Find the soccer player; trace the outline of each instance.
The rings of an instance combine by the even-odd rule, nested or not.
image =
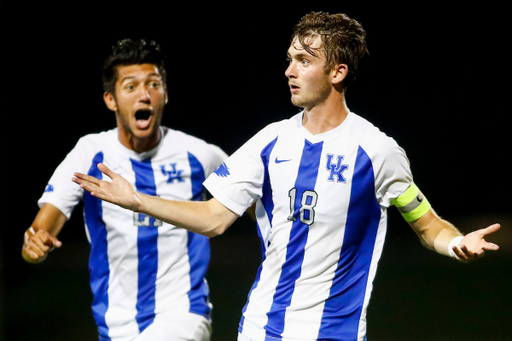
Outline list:
[[[69,181],[70,175],[76,170],[101,178],[97,165],[102,162],[121,174],[140,192],[168,199],[187,200],[202,200],[203,181],[228,157],[221,149],[185,133],[161,126],[162,115],[168,99],[165,68],[160,46],[153,42],[126,39],[118,42],[104,63],[103,71],[104,99],[107,107],[115,113],[117,128],[107,131],[82,137],[55,171],[38,203],[41,207],[31,227],[26,231],[22,254],[27,262],[38,263],[44,260],[52,249],[62,245],[57,236],[78,201],[83,200],[86,230],[91,246],[89,266],[91,288],[94,295],[92,309],[98,328],[100,340],[126,341],[209,340],[211,335],[209,291],[204,277],[209,263],[210,249],[208,238],[177,227],[142,213],[129,211],[95,198]]]
[[[215,198],[205,202],[169,201],[134,190],[123,177],[103,164],[98,165],[99,170],[112,180],[107,181],[76,172],[73,180],[96,197],[208,236],[221,235],[254,201],[263,254],[262,262],[253,285],[239,325],[238,341],[297,340],[305,341],[316,340],[361,341],[366,339],[366,313],[378,262],[382,252],[386,231],[386,209],[394,204],[425,246],[443,255],[449,255],[461,261],[469,261],[482,256],[486,250],[497,250],[499,246],[485,241],[484,237],[500,228],[499,223],[463,236],[453,225],[439,217],[414,182],[405,152],[391,139],[367,121],[349,110],[345,100],[345,90],[354,78],[359,59],[367,53],[365,32],[359,23],[343,14],[330,14],[318,12],[308,14],[296,25],[288,51],[289,65],[285,73],[289,81],[292,103],[305,110],[289,119],[268,125],[247,142],[218,168],[204,183]]]

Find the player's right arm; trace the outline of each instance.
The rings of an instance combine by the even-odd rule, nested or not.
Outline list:
[[[61,247],[62,244],[56,237],[66,222],[66,217],[58,208],[51,204],[45,203],[36,216],[30,228],[26,230],[24,237],[24,243],[22,249],[22,256],[25,261],[35,264],[44,261],[49,253],[55,248]]]
[[[80,173],[74,173],[75,177],[72,180],[86,190],[99,199],[107,201],[133,211],[143,213],[176,226],[184,228],[192,232],[212,237],[223,233],[239,216],[227,208],[214,198],[207,201],[176,201],[163,199],[156,196],[145,195],[136,191],[128,181],[118,174],[112,171],[104,164],[100,163],[98,169],[113,180],[111,182],[98,179],[94,177]]]

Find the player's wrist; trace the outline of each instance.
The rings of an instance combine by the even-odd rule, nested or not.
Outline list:
[[[148,196],[136,191],[134,194],[134,201],[133,206],[128,208],[136,212],[144,213],[145,214],[149,214],[149,211],[151,206],[149,202],[151,198]]]
[[[458,257],[453,250],[454,245],[455,246],[458,246],[464,237],[465,236],[457,236],[451,240],[448,246],[448,250],[449,256],[455,259],[459,259]]]

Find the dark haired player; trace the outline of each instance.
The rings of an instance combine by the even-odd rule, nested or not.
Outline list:
[[[155,42],[121,40],[113,47],[112,53],[105,61],[103,70],[104,100],[108,108],[115,112],[117,128],[107,131],[82,137],[53,174],[39,203],[41,208],[32,225],[26,232],[22,255],[27,262],[38,263],[44,260],[51,249],[62,246],[57,236],[76,204],[83,199],[86,230],[91,246],[89,266],[93,296],[92,310],[98,327],[100,340],[128,341],[133,340],[142,341],[185,340],[204,341],[210,339],[210,310],[208,287],[204,278],[209,261],[210,253],[208,238],[171,225],[141,213],[135,213],[97,199],[70,182],[69,178],[78,167],[83,173],[102,178],[96,164],[103,163],[122,174],[138,191],[168,199],[197,200],[202,198],[202,181],[228,157],[221,149],[189,135],[161,126],[162,113],[167,102],[166,75],[160,48]]]
[[[206,180],[205,185],[214,196],[210,201],[198,203],[165,200],[136,191],[115,171],[103,165],[98,166],[113,182],[102,181],[77,172],[74,180],[94,196],[184,227],[192,231],[212,236],[222,233],[254,202],[263,252],[263,259],[243,313],[239,328],[239,341],[299,340],[304,341],[362,341],[366,339],[366,312],[378,263],[386,234],[386,209],[393,205],[397,207],[425,246],[442,254],[466,261],[481,257],[486,250],[497,250],[499,246],[485,241],[485,236],[499,229],[499,224],[463,236],[452,224],[438,217],[414,182],[405,153],[395,142],[363,118],[348,110],[345,99],[345,89],[354,76],[358,61],[366,52],[365,32],[359,23],[343,14],[310,13],[295,28],[292,41],[288,51],[289,65],[285,73],[289,81],[292,104],[305,109],[290,119],[268,125],[229,158]]]

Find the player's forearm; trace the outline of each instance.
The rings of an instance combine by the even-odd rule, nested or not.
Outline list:
[[[431,211],[421,218],[410,224],[415,231],[424,246],[443,255],[449,255],[449,243],[456,237],[462,235],[456,227],[449,222],[440,218],[432,209]]]
[[[24,243],[22,249],[22,257],[25,261],[34,264],[42,263],[47,257],[48,253],[55,247],[60,247],[61,243],[56,237],[66,222],[66,217],[58,208],[51,204],[46,203],[40,210],[29,228],[24,232]]]
[[[45,203],[36,216],[34,220],[31,225],[35,231],[44,230],[48,232],[51,236],[55,237],[59,234],[63,227],[67,219],[65,215],[55,206],[49,203]]]
[[[201,201],[177,201],[167,200],[153,196],[139,194],[140,204],[138,211],[149,215],[158,219],[193,232],[212,237],[221,234],[236,220],[237,216],[219,203],[214,199],[205,202]]]
[[[457,237],[462,235],[456,227],[447,221],[441,219],[440,222],[441,225],[440,230],[436,237],[434,241],[434,250],[439,253],[448,256],[449,254],[449,245],[452,240]]]

